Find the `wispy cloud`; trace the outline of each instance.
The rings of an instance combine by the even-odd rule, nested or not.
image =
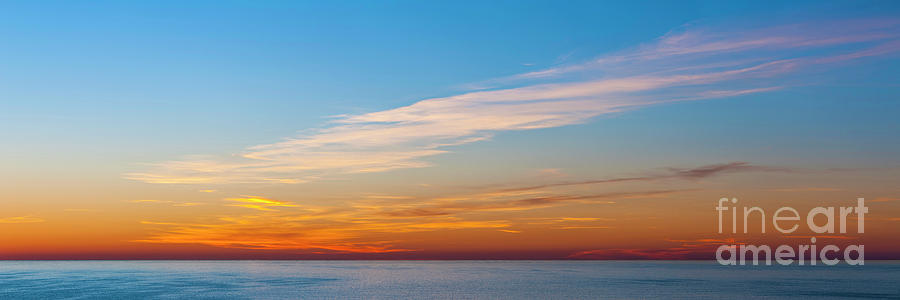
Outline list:
[[[127,201],[131,203],[148,204],[168,204],[172,206],[179,206],[183,207],[188,206],[195,206],[204,205],[204,203],[196,202],[181,202],[169,200],[144,199],[137,200],[133,200]]]
[[[7,224],[28,223],[36,223],[45,222],[45,220],[44,219],[28,215],[24,216],[20,216],[12,217],[0,218],[0,224]]]
[[[385,215],[397,217],[413,217],[449,215],[457,213],[480,211],[503,211],[526,210],[556,206],[571,203],[596,203],[615,204],[612,200],[631,199],[663,197],[681,191],[679,190],[663,190],[657,191],[609,193],[585,195],[554,195],[517,198],[498,200],[482,200],[456,201],[451,203],[435,205],[426,205],[418,207],[385,212]]]
[[[578,189],[572,186],[628,181],[649,181],[671,179],[689,180],[685,183],[699,184],[694,180],[725,174],[740,172],[781,171],[786,170],[737,162],[687,168],[663,168],[643,176],[567,182],[516,188],[485,188],[481,191],[436,197],[410,197],[401,195],[367,194],[347,203],[334,203],[327,206],[312,205],[257,196],[247,196],[225,199],[229,205],[253,209],[250,214],[223,216],[198,223],[181,223],[146,221],[142,223],[162,229],[137,242],[164,243],[192,243],[231,248],[276,249],[300,249],[314,251],[373,253],[404,251],[416,251],[397,244],[384,236],[397,238],[395,234],[452,230],[486,230],[520,234],[519,226],[541,225],[548,229],[563,230],[603,230],[612,228],[616,219],[594,216],[563,215],[521,218],[509,213],[574,205],[613,205],[620,201],[639,199],[664,199],[677,193],[695,191],[688,187],[678,190],[665,189],[647,190],[646,185],[631,191],[598,192],[598,188]]]
[[[156,226],[161,229],[147,237],[134,242],[174,244],[200,244],[228,248],[263,249],[290,249],[354,253],[378,253],[412,251],[416,250],[396,246],[393,241],[379,238],[388,232],[392,234],[449,230],[484,229],[500,230],[511,226],[508,222],[503,220],[477,221],[452,218],[431,218],[427,220],[402,220],[376,215],[365,209],[328,209],[297,206],[303,212],[264,210],[256,214],[235,216],[223,216],[213,222],[197,223],[183,223],[143,221],[143,224]]]
[[[162,226],[166,229],[143,239],[134,242],[176,244],[199,244],[227,248],[264,249],[294,249],[323,250],[341,252],[381,253],[386,252],[409,251],[391,246],[384,241],[360,241],[358,235],[353,232],[352,227],[363,227],[344,222],[296,218],[290,215],[276,214],[263,214],[219,218],[218,222],[198,223],[142,222],[147,225]]]
[[[821,62],[833,62],[891,53],[897,51],[898,28],[900,19],[859,19],[822,22],[810,22],[751,29],[729,28],[724,26],[708,27],[687,26],[671,32],[653,42],[615,54],[603,56],[586,63],[550,68],[499,79],[502,81],[557,77],[573,73],[616,70],[621,72],[644,73],[649,70],[676,71],[724,68],[755,61],[772,61],[774,57],[800,57],[795,61],[808,63]],[[863,46],[850,51],[829,53],[822,56],[810,56],[795,52],[844,45],[859,45]],[[653,67],[661,64],[669,67]]]
[[[382,202],[370,207],[380,207],[381,215],[396,217],[412,217],[445,216],[474,212],[505,211],[516,211],[537,209],[578,203],[585,204],[615,204],[618,200],[664,198],[677,193],[695,191],[687,188],[675,190],[670,189],[648,190],[644,186],[641,190],[598,193],[572,190],[573,187],[617,183],[662,181],[667,180],[696,180],[720,175],[744,172],[792,172],[792,169],[754,165],[746,162],[731,162],[727,163],[705,165],[693,168],[664,168],[663,171],[649,172],[645,175],[591,180],[570,181],[513,187],[499,187],[495,185],[477,188],[487,190],[471,194],[429,199],[420,199],[415,203],[405,204],[400,207]],[[594,220],[596,218],[565,218],[558,221]],[[587,191],[597,191],[593,187]]]
[[[603,184],[614,183],[654,181],[672,179],[690,179],[695,180],[723,174],[743,172],[789,172],[792,170],[785,168],[753,165],[747,162],[730,162],[728,163],[714,164],[691,168],[666,168],[666,172],[637,176],[608,178],[602,179],[560,182],[504,189],[497,191],[502,193],[515,192],[519,192],[533,190],[556,187]]]
[[[298,206],[289,202],[276,200],[268,199],[261,197],[250,196],[246,196],[242,198],[233,198],[225,199],[234,202],[239,202],[239,204],[231,204],[231,206],[250,208],[252,209],[268,211],[274,210],[273,207],[296,207]]]
[[[875,203],[889,202],[900,201],[900,198],[890,197],[880,197],[867,201],[870,202],[877,202]]]
[[[602,221],[608,221],[612,219],[610,219],[591,217],[564,217],[559,219],[559,221],[566,222],[583,222]]]
[[[744,172],[793,172],[790,169],[755,165],[745,162],[732,162],[706,165],[693,168],[664,168],[662,172],[652,172],[645,175],[602,179],[561,182],[505,188],[494,187],[490,190],[469,195],[463,195],[447,198],[424,200],[412,205],[406,205],[399,209],[382,209],[382,215],[398,217],[448,216],[462,213],[492,211],[512,211],[537,209],[576,203],[613,204],[619,200],[649,198],[663,198],[676,193],[691,191],[691,189],[673,190],[647,190],[585,194],[581,192],[567,191],[552,191],[556,189],[580,186],[634,182],[646,182],[676,179],[687,180],[696,180],[720,175]],[[562,221],[575,221],[579,218],[567,218]]]
[[[830,192],[843,191],[843,189],[826,187],[797,187],[795,188],[786,188],[772,189],[769,191],[782,192]]]
[[[137,200],[131,200],[127,202],[134,203],[175,203],[175,201],[167,200],[146,199],[145,199],[141,199]]]
[[[728,97],[771,91],[785,87],[778,79],[800,70],[867,57],[891,54],[900,51],[898,20],[866,20],[818,24],[802,24],[761,29],[729,31],[693,28],[664,36],[652,43],[581,64],[544,70],[510,77],[502,83],[516,86],[423,100],[407,106],[364,114],[339,116],[328,126],[281,142],[250,147],[244,153],[230,158],[198,157],[153,164],[148,171],[126,174],[127,178],[152,183],[301,183],[333,174],[373,172],[430,166],[423,158],[448,152],[448,146],[460,145],[488,139],[497,132],[546,128],[583,123],[594,117],[664,103]],[[718,170],[696,170],[683,176],[698,176]]]
[[[556,228],[555,229],[571,230],[572,229],[608,229],[613,228],[610,226],[565,226]]]

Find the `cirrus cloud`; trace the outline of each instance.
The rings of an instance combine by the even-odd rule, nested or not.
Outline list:
[[[495,82],[508,86],[489,90],[474,91],[447,97],[426,99],[403,107],[355,115],[342,115],[323,128],[278,142],[250,147],[242,154],[226,157],[203,156],[151,164],[148,170],[126,174],[126,178],[151,183],[211,184],[226,183],[301,183],[335,174],[376,172],[431,166],[425,158],[448,152],[448,146],[460,145],[489,139],[498,132],[548,128],[583,123],[594,117],[665,103],[729,97],[773,91],[786,87],[780,80],[792,73],[846,61],[900,52],[899,20],[885,19],[787,25],[749,30],[716,30],[692,28],[683,32],[671,33],[643,46],[602,57],[582,64],[553,68],[509,77]]]

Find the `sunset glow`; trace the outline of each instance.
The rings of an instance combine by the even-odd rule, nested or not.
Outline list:
[[[440,3],[345,5],[282,3],[265,6],[244,2],[218,7],[191,4],[168,11],[152,5],[81,7],[49,13],[26,4],[17,5],[18,17],[0,18],[3,40],[0,97],[1,150],[0,259],[711,259],[722,244],[808,244],[813,236],[822,244],[865,244],[866,259],[900,259],[900,134],[900,17],[862,4],[853,13],[815,12],[786,7],[778,17],[755,18],[777,8],[748,5],[740,16],[729,15],[729,8],[710,5],[709,12],[687,5],[680,17],[652,13],[630,21],[611,15],[622,8],[509,7],[504,16],[451,9]],[[848,234],[816,233],[803,226],[789,234],[775,234],[770,220],[778,207],[794,206],[803,216],[814,207],[855,207],[858,198],[866,199],[865,234],[856,233],[857,215],[846,213]],[[740,200],[733,207],[760,207],[767,215],[748,218],[748,233],[718,234],[720,198]]]

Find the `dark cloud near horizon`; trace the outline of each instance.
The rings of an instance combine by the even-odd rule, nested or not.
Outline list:
[[[662,174],[652,174],[641,176],[627,177],[569,182],[563,182],[504,189],[498,191],[501,192],[507,192],[524,191],[563,186],[585,185],[611,183],[661,180],[668,179],[685,179],[696,180],[711,177],[722,174],[746,172],[790,172],[792,169],[775,167],[753,165],[747,162],[733,162],[707,165],[689,169],[679,168],[666,168],[667,172]]]

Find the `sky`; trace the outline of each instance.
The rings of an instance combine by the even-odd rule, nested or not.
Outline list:
[[[866,258],[900,258],[900,188],[900,119],[900,4],[890,1],[665,1],[631,2],[475,1],[433,2],[172,1],[134,2],[5,1],[0,4],[0,236],[0,259],[712,259],[715,246],[728,243],[796,244],[813,236],[834,244],[866,244]],[[715,207],[721,197],[740,199],[736,206],[760,206],[770,215],[779,207],[855,206],[857,197],[867,199],[866,233],[816,235],[804,227],[790,235],[772,233],[719,234]]]

